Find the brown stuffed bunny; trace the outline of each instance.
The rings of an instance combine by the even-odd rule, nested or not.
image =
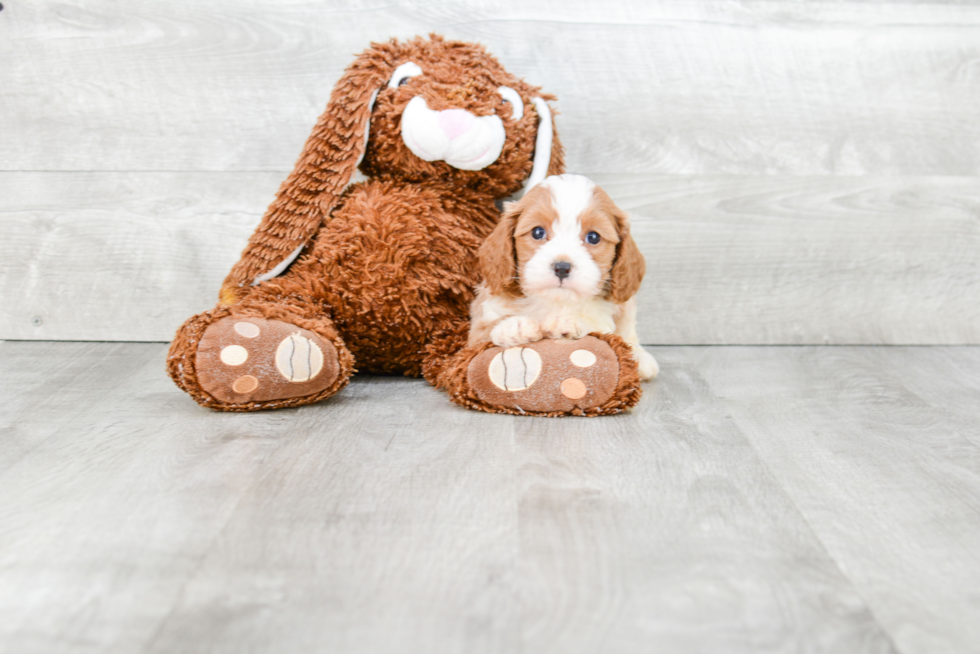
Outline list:
[[[177,384],[203,406],[223,411],[243,411],[303,405],[327,398],[347,384],[356,364],[361,371],[418,375],[424,370],[429,381],[451,389],[454,401],[488,411],[515,411],[483,400],[473,401],[463,369],[487,347],[465,348],[469,309],[479,277],[477,251],[500,217],[496,202],[563,170],[563,155],[546,101],[554,98],[505,71],[481,46],[433,37],[374,44],[357,58],[337,84],[298,161],[222,287],[219,306],[184,322],[171,346],[167,370]],[[627,347],[608,337],[605,371],[616,380],[616,393],[593,406],[547,407],[545,413],[613,413],[635,402],[639,392]],[[369,179],[351,184],[358,167]]]

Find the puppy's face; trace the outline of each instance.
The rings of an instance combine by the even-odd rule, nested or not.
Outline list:
[[[628,219],[605,192],[584,176],[562,175],[548,178],[508,209],[499,225],[481,249],[481,264],[485,280],[493,293],[542,297],[554,301],[571,301],[597,297],[606,297],[622,303],[637,292],[645,270],[644,260],[629,233]]]

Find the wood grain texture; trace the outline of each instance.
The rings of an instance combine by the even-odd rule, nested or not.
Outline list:
[[[878,353],[873,363],[892,379],[899,380],[902,386],[938,410],[945,431],[956,434],[980,447],[980,431],[974,409],[980,399],[980,377],[974,372],[980,368],[980,348],[903,348],[891,354],[887,352]],[[939,371],[939,375],[921,375],[916,372],[924,368]],[[947,379],[936,379],[944,375]]]
[[[0,93],[0,184],[0,297],[0,338],[167,340],[185,318],[206,308],[299,150],[342,68],[371,40],[429,32],[484,42],[506,65],[561,96],[559,121],[571,170],[593,174],[635,217],[635,228],[651,269],[640,300],[640,337],[646,343],[731,344],[980,343],[980,233],[980,122],[975,120],[980,56],[980,6],[969,2],[626,2],[609,5],[549,0],[534,3],[230,2],[128,2],[125,11],[109,5],[50,0],[36,3],[8,2],[0,17],[0,57],[5,63]]]
[[[169,341],[180,324],[190,316],[214,306],[222,279],[232,267],[282,180],[281,173],[215,174],[211,173],[1,173],[0,212],[6,235],[0,242],[0,296],[4,297],[0,335],[9,338],[86,340]]]
[[[565,653],[588,652],[891,652],[896,650],[865,604],[727,414],[687,354],[663,347],[655,351],[663,371],[633,413],[605,420],[520,419],[516,424],[521,490],[519,504],[525,651]]]
[[[621,205],[634,213],[634,229],[649,266],[639,299],[640,336],[644,343],[741,344],[980,344],[980,199],[980,186],[976,178],[692,177],[595,176]]]
[[[0,375],[33,365],[20,381],[35,388],[0,406],[1,424],[27,424],[50,435],[0,473],[0,650],[14,652],[508,652],[881,652],[980,651],[973,624],[980,512],[968,508],[980,491],[975,444],[943,432],[942,408],[922,398],[978,377],[978,348],[656,348],[664,372],[632,414],[602,419],[529,419],[465,411],[419,380],[365,376],[322,405],[258,414],[219,414],[200,409],[162,375],[162,345],[2,342]],[[89,366],[75,402],[31,412],[44,397],[44,379]],[[910,394],[901,380],[914,376],[923,394]],[[956,409],[964,418],[979,405],[976,401]]]
[[[116,395],[123,391],[137,372],[143,369],[150,357],[155,361],[159,350],[157,346],[146,347],[123,344],[90,343],[73,345],[67,348],[59,343],[39,343],[36,347],[22,348],[0,342],[0,402],[3,406],[0,416],[0,475],[47,439],[73,427],[78,417],[102,395]],[[46,420],[33,420],[38,415],[47,415]]]
[[[79,380],[79,390],[87,393],[70,407],[47,411],[40,391],[21,401],[16,408],[31,409],[33,399],[41,409],[19,416],[16,423],[49,428],[50,436],[12,466],[0,471],[4,502],[0,504],[0,612],[6,617],[0,627],[0,650],[7,652],[81,651],[142,652],[204,556],[260,470],[268,451],[293,429],[316,431],[302,412],[255,417],[251,421],[213,420],[213,414],[190,411],[160,375],[166,346],[158,344],[60,344],[61,360],[38,357],[34,373],[39,378],[56,375],[62,367],[88,365],[92,372]],[[0,361],[49,349],[44,344],[0,343]],[[115,355],[123,347],[132,359],[123,367]],[[137,372],[113,380],[111,372],[138,367]]]
[[[132,0],[122,12],[116,5],[49,0],[30,3],[14,0],[0,14],[0,58],[5,62],[0,97],[0,167],[5,170],[289,170],[342,69],[371,41],[438,31],[449,37],[483,42],[510,70],[560,97],[560,126],[571,171],[690,174],[815,174],[976,175],[980,169],[980,125],[975,119],[980,71],[980,7],[971,2],[899,1],[858,2],[690,1],[597,3],[581,0],[426,2],[221,0],[212,2]]]
[[[521,652],[521,607],[516,601],[518,538],[513,417],[488,415],[475,424],[473,413],[456,410],[441,394],[416,379],[364,377],[331,400],[332,407],[312,407],[320,421],[318,429],[290,430],[263,467],[148,648],[148,652],[240,652],[245,645],[253,652],[280,652],[285,642],[292,651],[358,652]]]
[[[980,343],[980,187],[974,178],[768,177],[604,175],[593,176],[633,217],[633,230],[649,265],[639,302],[639,335],[645,344]],[[6,231],[0,246],[0,295],[6,299],[0,317],[0,337],[24,339],[169,340],[184,319],[213,305],[217,290],[282,179],[281,173],[0,173],[0,212]]]
[[[980,448],[976,431],[980,394],[975,383],[980,357],[976,348],[941,349],[793,348],[781,350],[750,348],[711,348],[685,351],[730,412],[735,423],[793,499],[806,520],[901,652],[979,651],[980,636],[976,587],[980,586]]]

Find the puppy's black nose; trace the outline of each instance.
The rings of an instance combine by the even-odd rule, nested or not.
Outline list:
[[[563,261],[558,261],[553,264],[553,268],[556,275],[560,280],[562,280],[568,277],[570,273],[571,267],[571,263]]]

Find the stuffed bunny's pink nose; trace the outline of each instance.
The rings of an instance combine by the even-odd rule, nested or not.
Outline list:
[[[452,140],[463,134],[467,133],[475,124],[476,118],[470,112],[460,109],[452,109],[439,112],[438,122],[440,127],[445,133]]]

